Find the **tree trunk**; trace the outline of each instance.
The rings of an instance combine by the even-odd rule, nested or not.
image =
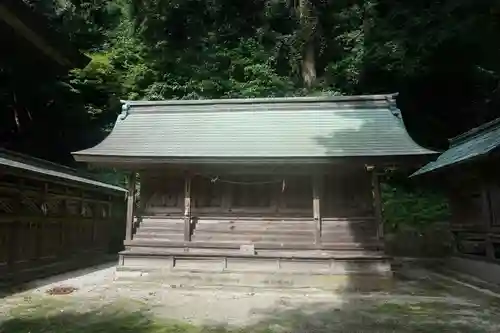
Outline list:
[[[301,27],[301,34],[303,45],[301,67],[301,72],[304,85],[308,88],[311,88],[316,79],[315,44],[314,45],[316,26],[316,19],[314,16],[312,8],[311,0],[299,0],[295,2],[296,11],[298,14]]]
[[[304,49],[302,61],[302,76],[304,85],[308,88],[312,87],[316,79],[315,56],[314,43],[310,41],[304,45]]]

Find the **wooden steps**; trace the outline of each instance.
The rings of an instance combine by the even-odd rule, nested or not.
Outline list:
[[[383,244],[377,240],[376,242],[364,243],[340,243],[340,242],[315,244],[313,243],[300,243],[286,244],[274,242],[261,242],[254,244],[256,249],[272,249],[305,250],[321,249],[326,250],[336,250],[340,251],[359,250],[377,250],[383,248]],[[227,241],[209,242],[211,241],[194,241],[190,242],[176,241],[166,241],[162,239],[136,239],[136,238],[131,241],[124,241],[125,246],[159,247],[171,247],[194,248],[218,248],[239,249],[242,244],[241,242]]]
[[[308,285],[311,276],[338,276],[352,281],[352,276],[387,277],[392,275],[391,265],[388,258],[380,251],[383,247],[376,237],[376,230],[374,220],[369,218],[345,219],[324,219],[321,241],[316,244],[315,233],[315,224],[313,219],[296,218],[285,219],[275,218],[195,218],[192,223],[191,242],[184,241],[184,219],[180,216],[176,218],[147,217],[143,218],[132,240],[125,242],[126,250],[120,253],[120,271],[131,271],[150,274],[161,279],[180,280],[184,284],[192,283],[197,286],[206,282],[210,284],[229,275],[235,277],[235,285],[248,284],[267,285],[276,279],[276,286],[289,283],[293,285]],[[335,284],[319,278],[314,283],[327,288]],[[241,245],[253,245],[254,251],[242,249]],[[192,274],[200,274],[201,283],[193,280]],[[297,280],[296,273],[302,276]]]
[[[216,242],[220,241],[224,242],[227,241],[247,243],[269,242],[286,243],[303,243],[314,242],[314,234],[292,235],[283,235],[277,234],[271,235],[264,232],[259,233],[255,232],[251,234],[244,234],[236,233],[232,234],[226,233],[208,232],[201,234],[193,235],[193,241],[211,241]]]
[[[325,250],[344,251],[360,250],[375,251],[383,248],[381,242],[377,240],[375,221],[374,217],[340,218],[324,218],[322,223],[321,244],[315,244],[315,222],[311,219],[300,218],[214,217],[201,217],[193,219],[192,228],[191,242],[184,242],[184,221],[182,216],[174,217],[156,217],[149,216],[143,217],[132,241],[125,242],[125,246],[144,247],[158,247],[173,248],[177,247],[190,248],[221,249],[239,249],[242,244],[253,244],[258,250],[314,250],[321,249]]]
[[[260,219],[253,218],[245,219],[241,218],[237,220],[229,218],[199,218],[196,222],[196,226],[193,233],[192,240],[195,241],[226,242],[230,241],[244,244],[247,243],[275,243],[284,244],[307,243],[314,243],[314,235],[315,225],[313,219],[291,219],[287,220],[271,219]]]
[[[133,239],[137,241],[155,239],[163,241],[174,242],[184,241],[184,223],[183,219],[179,218],[144,217],[143,217]]]

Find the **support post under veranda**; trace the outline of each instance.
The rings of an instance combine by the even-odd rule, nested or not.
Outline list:
[[[184,197],[184,241],[189,242],[191,239],[191,178],[188,174],[185,178]]]
[[[129,241],[132,240],[133,224],[134,220],[135,206],[135,201],[136,179],[136,172],[131,172],[128,176],[128,181],[127,204],[126,230],[125,241]]]

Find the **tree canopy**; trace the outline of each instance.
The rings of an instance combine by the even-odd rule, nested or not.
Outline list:
[[[498,1],[449,0],[435,1],[354,0],[116,0],[25,0],[37,11],[46,15],[54,28],[67,35],[74,45],[91,57],[92,61],[86,68],[75,70],[65,77],[58,77],[48,85],[46,80],[30,91],[49,91],[51,106],[40,119],[51,124],[67,139],[63,149],[79,149],[96,143],[113,124],[120,109],[119,99],[182,99],[289,96],[324,94],[363,94],[400,92],[398,103],[408,128],[416,141],[431,148],[444,148],[448,138],[489,119],[500,116],[499,105],[500,45],[495,38],[500,32],[500,6]],[[86,132],[75,130],[80,126],[86,126]],[[59,105],[61,112],[53,112]]]

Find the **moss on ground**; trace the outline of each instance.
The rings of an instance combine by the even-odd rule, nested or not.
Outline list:
[[[131,305],[121,301],[91,311],[79,312],[78,308],[60,299],[47,297],[27,302],[11,309],[6,320],[0,323],[0,332],[19,333],[37,332],[42,333],[126,333],[130,332],[139,333],[291,333],[312,332],[316,333],[347,332],[415,332],[423,333],[446,332],[468,332],[472,333],[497,332],[500,324],[496,310],[486,312],[482,306],[471,304],[458,304],[443,302],[427,302],[405,303],[377,300],[359,300],[345,303],[339,308],[311,305],[307,308],[274,313],[271,319],[250,327],[242,328],[214,327],[201,327],[155,317],[144,307],[138,304]]]

